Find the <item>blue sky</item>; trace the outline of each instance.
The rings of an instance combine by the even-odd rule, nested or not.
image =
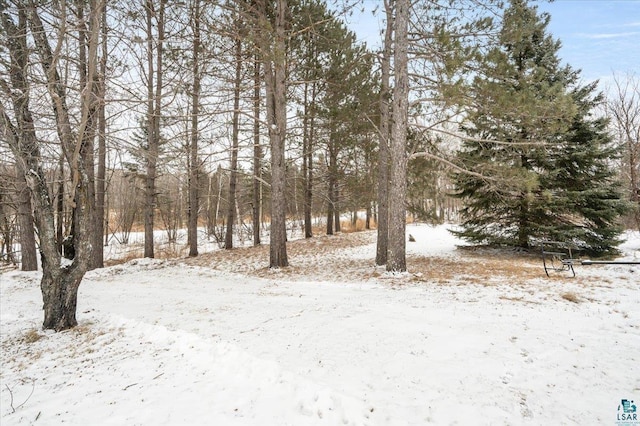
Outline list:
[[[538,0],[531,3],[538,6],[538,11],[551,13],[551,21],[548,29],[556,39],[560,39],[562,43],[560,54],[563,63],[568,63],[575,69],[582,69],[582,80],[589,81],[600,79],[604,86],[615,74],[622,75],[633,72],[640,73],[640,0],[556,0],[552,2]],[[380,5],[377,16],[373,17],[370,10],[383,2],[376,0],[365,0],[360,4],[366,11],[361,12],[355,8],[353,16],[347,18],[349,25],[358,35],[360,39],[366,41],[371,46],[377,46],[381,44],[379,32],[382,16]]]
[[[545,11],[551,14],[549,30],[556,38],[560,39],[563,45],[560,54],[562,60],[577,69],[581,69],[583,79],[588,81],[599,79],[604,82],[612,77],[614,73],[622,75],[628,72],[640,72],[640,0],[557,0],[551,3],[540,1],[536,2],[540,11]]]

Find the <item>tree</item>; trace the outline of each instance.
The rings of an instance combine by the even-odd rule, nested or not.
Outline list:
[[[619,144],[622,153],[621,176],[626,185],[627,198],[631,203],[633,216],[636,228],[640,230],[640,79],[633,73],[624,79],[617,76],[614,79],[614,84],[607,103],[607,112],[611,120],[611,126],[614,132],[614,136]]]
[[[394,83],[391,115],[389,161],[389,199],[388,203],[389,213],[389,231],[387,265],[387,271],[396,272],[406,272],[406,201],[407,157],[406,141],[408,120],[408,104],[409,90],[408,67],[408,31],[410,2],[406,0],[397,0],[395,5],[394,28],[394,51],[393,55]]]
[[[165,33],[165,10],[166,0],[159,0],[157,6],[154,0],[145,0],[147,56],[147,71],[146,75],[147,91],[147,112],[146,117],[148,142],[145,160],[146,165],[145,186],[144,229],[145,237],[144,256],[154,258],[154,220],[157,201],[156,178],[161,136],[160,131],[160,123],[162,111],[163,83],[164,72],[163,68]],[[154,19],[157,35],[154,39]]]
[[[253,105],[253,164],[252,211],[253,233],[253,245],[257,246],[261,244],[261,240],[260,236],[261,230],[262,206],[262,149],[260,139],[260,111],[261,89],[261,81],[260,63],[258,55],[254,55],[254,71],[253,80],[254,84]]]
[[[479,70],[469,91],[473,100],[463,127],[468,136],[458,157],[471,173],[457,173],[455,182],[460,195],[464,200],[462,231],[456,233],[471,242],[512,245],[527,248],[538,238],[552,238],[580,243],[598,252],[609,250],[616,232],[607,214],[618,210],[617,204],[603,201],[615,195],[599,191],[600,183],[590,180],[589,167],[598,167],[606,185],[612,185],[606,162],[611,153],[601,132],[601,125],[589,117],[595,101],[591,99],[595,86],[577,87],[579,73],[566,66],[561,66],[558,54],[560,45],[546,30],[550,18],[548,14],[538,15],[535,7],[529,6],[525,0],[513,0],[505,11],[497,43],[480,63]],[[579,206],[578,195],[585,197],[590,190],[590,203],[599,200],[611,207],[611,211],[588,212]],[[579,184],[561,171],[569,159],[577,162],[572,171]],[[590,150],[580,156],[576,146]],[[599,237],[587,238],[590,233]]]
[[[620,183],[610,161],[618,158],[618,151],[607,131],[608,120],[603,117],[595,117],[593,112],[603,100],[603,95],[594,95],[597,83],[595,82],[584,86],[576,88],[570,92],[576,104],[577,111],[567,132],[562,135],[563,143],[558,145],[551,151],[548,159],[550,172],[541,174],[540,180],[542,188],[552,195],[541,207],[545,210],[537,212],[539,230],[538,235],[558,241],[571,241],[576,243],[590,255],[608,255],[617,254],[616,246],[620,243],[619,236],[622,230],[618,223],[619,217],[627,211],[627,205],[622,196]]]
[[[277,0],[273,3],[268,0],[258,0],[253,30],[255,39],[260,41],[259,52],[264,69],[264,74],[266,90],[266,111],[269,140],[271,151],[271,207],[270,252],[270,268],[288,267],[288,260],[286,248],[286,179],[285,148],[287,116],[287,49],[286,44],[287,38],[286,29],[288,22],[288,5],[287,0]]]
[[[318,117],[326,135],[327,187],[327,235],[340,231],[340,214],[343,203],[341,192],[345,185],[346,169],[349,162],[342,158],[356,142],[359,136],[371,127],[365,118],[365,113],[369,113],[368,107],[370,99],[374,96],[371,83],[372,71],[371,56],[364,46],[357,43],[355,34],[347,30],[345,26],[331,15],[329,20],[322,24],[322,37],[316,52],[321,59],[317,64],[315,72],[320,80],[318,89],[322,96],[312,108],[319,108]]]
[[[26,181],[24,177],[26,173],[21,162],[16,162],[16,199],[19,230],[19,238],[21,250],[21,270],[26,271],[34,271],[38,269],[36,249],[36,242],[32,211],[33,210],[30,192]],[[17,118],[21,121],[17,126],[25,125],[29,125],[24,121],[24,117]]]
[[[391,98],[390,85],[390,71],[393,36],[393,12],[391,2],[385,0],[386,26],[384,37],[383,50],[381,58],[381,85],[379,99],[380,117],[378,133],[379,146],[378,163],[378,217],[376,255],[376,264],[380,266],[386,265],[388,257],[389,219],[388,205],[389,201],[389,162],[390,110],[389,103]]]
[[[243,56],[242,40],[243,36],[242,26],[238,18],[235,18],[236,30],[234,44],[234,64],[233,99],[232,126],[232,139],[228,198],[227,225],[225,237],[225,249],[233,249],[233,242],[234,220],[236,211],[237,195],[237,177],[238,161],[239,139],[240,129],[239,125],[240,115],[240,102],[242,78]]]
[[[56,45],[52,48],[40,14],[39,6],[34,0],[14,2],[10,10],[6,1],[2,1],[0,17],[4,34],[11,34],[6,43],[10,58],[9,67],[10,83],[3,81],[3,86],[11,85],[14,118],[19,117],[17,126],[12,120],[4,105],[0,105],[0,129],[22,170],[34,204],[34,218],[39,238],[43,272],[41,283],[44,313],[43,328],[48,329],[63,330],[77,325],[76,316],[77,296],[80,283],[89,265],[91,254],[91,221],[93,200],[89,198],[91,181],[87,167],[90,156],[88,150],[96,133],[97,113],[100,100],[95,78],[98,63],[97,56],[102,13],[102,2],[90,1],[86,39],[86,72],[79,95],[77,125],[72,124],[68,100],[70,93],[63,81],[58,68],[63,59],[59,49],[70,36],[65,27],[68,18],[66,4],[62,4],[58,10],[47,10],[48,22],[54,25]],[[57,245],[53,203],[49,194],[40,146],[29,102],[30,89],[28,37],[32,37],[51,103],[61,149],[71,172],[73,209],[73,238],[74,256],[71,262],[63,264]],[[85,22],[79,21],[77,26],[84,26]],[[83,58],[74,58],[81,63]]]
[[[102,247],[105,234],[107,217],[108,219],[106,204],[106,188],[107,184],[106,179],[106,158],[107,152],[106,141],[107,137],[106,96],[107,68],[108,46],[107,11],[107,1],[102,2],[101,35],[99,67],[96,78],[98,86],[100,103],[98,113],[97,138],[98,142],[97,157],[97,167],[95,181],[95,211],[94,228],[92,244],[93,248],[92,264],[91,267],[96,268],[102,268],[104,265],[104,251]]]
[[[294,5],[293,15],[298,17],[293,24],[297,26],[295,30],[300,36],[294,39],[294,50],[299,62],[296,70],[303,85],[301,103],[302,113],[302,165],[301,169],[303,181],[303,200],[304,230],[305,238],[313,238],[312,223],[312,214],[314,175],[314,156],[318,131],[317,120],[320,98],[320,81],[323,74],[320,62],[321,52],[321,41],[324,37],[326,27],[333,22],[334,17],[329,15],[324,4],[316,1],[309,2],[299,2]]]
[[[193,31],[192,50],[192,70],[193,76],[192,91],[191,134],[189,150],[190,155],[189,162],[189,172],[188,189],[189,193],[188,218],[188,232],[189,256],[198,256],[198,223],[199,201],[198,197],[199,179],[199,163],[198,150],[200,101],[201,79],[200,65],[201,47],[200,29],[201,15],[200,0],[195,0],[191,12],[191,19]]]

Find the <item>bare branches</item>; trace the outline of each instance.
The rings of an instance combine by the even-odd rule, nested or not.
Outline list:
[[[487,176],[454,163],[450,160],[440,155],[438,155],[424,151],[420,152],[417,152],[410,155],[409,159],[413,159],[421,157],[431,158],[445,165],[451,169],[457,172],[465,174],[479,178],[486,181],[492,181],[496,182],[500,180],[496,178]]]

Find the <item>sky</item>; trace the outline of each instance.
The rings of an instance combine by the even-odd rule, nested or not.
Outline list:
[[[640,0],[557,0],[551,3],[538,1],[539,10],[549,12],[551,16],[549,31],[563,43],[560,53],[562,60],[577,69],[581,69],[583,78],[588,81],[598,79],[604,82],[612,78],[613,74],[621,75],[640,71]]]
[[[623,75],[634,72],[640,72],[640,0],[556,0],[552,2],[538,0],[531,3],[538,6],[538,11],[551,13],[551,20],[548,30],[563,43],[560,54],[562,61],[582,71],[582,77],[584,81],[600,80],[604,86],[615,75]],[[371,11],[374,7],[380,9],[381,0],[364,0],[364,12],[354,10],[354,14],[348,19],[350,27],[357,33],[358,37],[370,46],[380,46],[381,10],[373,17]]]

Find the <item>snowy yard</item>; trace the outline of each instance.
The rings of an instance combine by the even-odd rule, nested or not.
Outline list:
[[[195,259],[133,261],[88,273],[80,288],[77,329],[56,334],[40,331],[42,316],[38,273],[7,272],[0,276],[1,352],[0,424],[71,425],[418,425],[430,424],[507,425],[616,425],[622,399],[640,401],[640,267],[631,266],[577,266],[577,278],[545,277],[539,258],[514,253],[456,248],[457,241],[442,227],[411,225],[407,229],[418,241],[408,245],[410,273],[392,277],[373,265],[375,233],[369,232],[290,242],[291,269],[268,271],[266,247],[211,253]],[[634,233],[622,247],[627,258],[640,259],[640,235]]]

